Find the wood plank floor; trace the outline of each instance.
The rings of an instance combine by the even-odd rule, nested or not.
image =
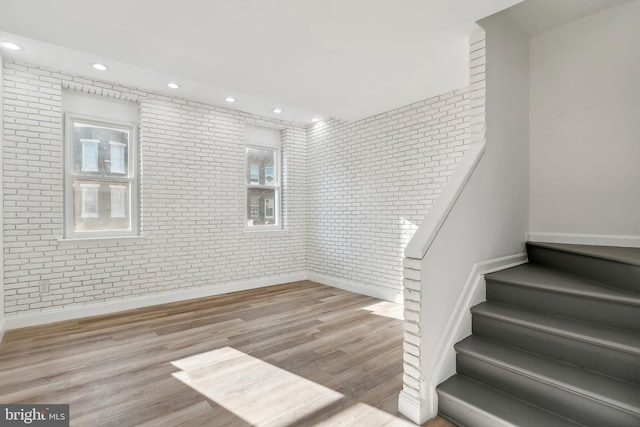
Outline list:
[[[401,307],[387,302],[306,281],[248,291],[11,331],[7,332],[0,346],[0,403],[21,403],[70,404],[71,426],[312,426],[413,426],[397,412],[397,397],[401,388],[402,366],[402,336]],[[425,424],[430,427],[454,426],[439,417]]]

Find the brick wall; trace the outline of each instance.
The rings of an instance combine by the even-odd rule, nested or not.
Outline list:
[[[425,367],[422,358],[424,354],[422,340],[421,322],[422,300],[423,296],[421,291],[422,283],[421,259],[411,258],[405,258],[403,262],[404,306],[404,329],[403,360],[404,364],[403,385],[403,393],[420,402],[424,397],[422,387]],[[468,92],[469,105],[468,110],[468,143],[484,142],[486,127],[485,105],[486,91],[485,76],[486,54],[484,31],[479,31],[470,37],[470,86]]]
[[[4,303],[4,284],[3,267],[0,271],[0,341],[2,340],[5,327],[5,323],[4,316],[5,318]],[[0,52],[0,121],[2,120],[3,114],[4,84],[3,86],[4,76],[4,60],[2,52]],[[0,239],[0,265],[4,266],[4,258],[3,253],[4,241]],[[0,125],[0,146],[4,146],[4,140],[3,135],[4,131],[4,127]],[[3,207],[0,203],[0,229],[2,228],[3,220]],[[2,151],[0,148],[0,165],[4,164]],[[1,172],[0,174],[0,190],[3,185],[3,177]]]
[[[305,237],[307,210],[305,128],[291,123],[270,120],[240,112],[73,76],[34,66],[6,62],[4,70],[4,201],[5,309],[9,316],[23,315],[45,310],[119,300],[132,297],[217,285],[302,271],[306,268]],[[104,243],[60,244],[63,233],[63,144],[61,96],[64,88],[137,103],[140,107],[141,201],[141,224],[143,239]],[[244,128],[246,124],[261,125],[282,129],[282,156],[286,179],[283,186],[285,231],[274,234],[244,234]],[[40,294],[39,287],[41,280],[49,281],[50,292]]]
[[[386,295],[399,295],[402,291],[402,272],[403,250],[434,201],[469,143],[469,100],[467,90],[458,90],[356,122],[330,120],[310,127],[307,134],[308,144],[310,214],[307,250],[311,271],[357,284]]]
[[[307,270],[353,283],[389,296],[402,293],[402,252],[469,143],[469,98],[467,90],[455,91],[350,124],[334,119],[307,127],[235,111],[66,74],[35,66],[5,63],[4,222],[6,311],[10,316],[31,314],[36,312],[231,283]],[[63,233],[63,178],[62,89],[73,90],[138,103],[140,112],[141,198],[141,228],[144,239],[86,244],[60,244]],[[282,129],[284,232],[273,234],[244,234],[244,127],[248,124]],[[49,282],[50,291],[42,294],[38,286],[43,279]]]

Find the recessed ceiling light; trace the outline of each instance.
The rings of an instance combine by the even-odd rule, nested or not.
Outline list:
[[[311,121],[315,123],[320,121],[320,119],[316,118],[312,118],[312,119]]]
[[[23,50],[23,47],[17,44],[10,41],[3,41],[2,44],[3,47],[10,50],[17,51]]]
[[[283,111],[279,108],[275,108],[271,111],[273,111],[273,113],[279,114]]]
[[[105,65],[100,63],[96,63],[92,64],[92,66],[93,68],[99,71],[104,71],[108,70],[108,66]]]
[[[232,103],[236,101],[235,98],[234,98],[230,96],[224,99],[226,100],[226,101],[230,103]]]
[[[167,86],[172,89],[179,89],[181,86],[179,84],[172,82],[170,84],[169,82]]]

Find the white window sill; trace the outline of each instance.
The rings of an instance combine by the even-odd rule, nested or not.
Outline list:
[[[59,247],[66,248],[70,247],[91,246],[102,244],[113,244],[115,245],[121,243],[125,244],[128,243],[135,243],[144,240],[146,236],[137,235],[135,236],[125,236],[103,237],[77,238],[64,238],[58,239]]]

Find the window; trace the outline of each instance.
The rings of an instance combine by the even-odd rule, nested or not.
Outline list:
[[[265,219],[273,219],[274,217],[274,200],[269,198],[265,198],[267,199],[264,199],[264,212]]]
[[[246,216],[245,220],[246,228],[254,230],[277,229],[281,227],[280,184],[280,131],[272,129],[247,127],[246,163]]]
[[[125,154],[126,144],[118,142],[113,141],[109,141],[110,149],[110,169],[111,173],[124,174],[126,173],[125,166]]]
[[[66,120],[65,148],[66,152],[65,183],[65,237],[72,238],[106,237],[135,235],[137,231],[137,186],[136,133],[134,124],[89,118],[80,115],[68,114]]]
[[[111,218],[126,218],[126,203],[127,187],[122,185],[110,185],[111,197]]]
[[[259,175],[260,169],[259,165],[254,164],[250,164],[250,184],[257,185],[259,185]]]
[[[267,185],[271,185],[275,182],[275,178],[274,167],[265,166],[265,184]]]
[[[99,184],[89,184],[85,183],[83,184],[79,184],[81,189],[81,218],[94,218],[98,217],[98,190],[100,186]]]
[[[81,139],[82,151],[82,155],[81,159],[82,163],[81,170],[84,172],[98,172],[98,148],[99,140],[89,139]]]
[[[249,216],[251,220],[253,220],[259,217],[259,198],[257,197],[252,197],[250,198],[249,211]]]

